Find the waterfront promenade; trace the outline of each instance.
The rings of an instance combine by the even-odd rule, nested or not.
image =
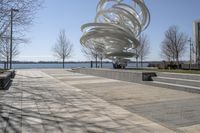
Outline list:
[[[17,70],[16,78],[13,81],[12,85],[8,91],[0,91],[0,132],[14,133],[18,132],[29,133],[44,133],[42,132],[51,133],[118,133],[199,133],[200,129],[200,95],[198,94],[162,88],[115,80],[69,72],[70,71],[65,70],[47,69],[45,70]]]

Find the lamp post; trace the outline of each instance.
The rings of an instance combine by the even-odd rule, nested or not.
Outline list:
[[[13,13],[15,12],[19,12],[19,10],[11,8],[11,25],[10,29],[11,27],[10,32],[10,69],[12,69],[12,53],[13,52],[12,49],[13,51],[12,46],[13,41],[12,43],[13,39]]]

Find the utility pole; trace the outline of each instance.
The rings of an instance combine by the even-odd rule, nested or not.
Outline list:
[[[189,68],[191,71],[192,59],[192,39],[191,38],[188,40],[190,44],[190,63]]]
[[[15,12],[19,12],[19,10],[11,8],[11,23],[10,36],[10,69],[12,69],[12,53],[13,51],[12,52],[13,48],[12,50],[13,36],[13,13]]]

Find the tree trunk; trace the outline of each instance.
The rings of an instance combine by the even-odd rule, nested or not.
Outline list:
[[[91,61],[91,68],[93,68],[93,61]]]
[[[6,71],[7,67],[7,63],[8,62],[4,61],[4,68]]]
[[[6,69],[8,69],[9,63],[9,56],[7,56],[7,57],[6,61],[7,59],[6,64]]]
[[[138,57],[136,57],[136,67],[138,70]]]
[[[63,57],[63,70],[65,67],[65,59]]]
[[[95,59],[96,57],[96,69],[98,65],[97,60],[97,53]]]
[[[103,67],[102,63],[102,59],[103,59],[101,56],[101,69]]]
[[[180,69],[179,64],[180,66],[179,57],[178,55],[176,61],[177,59],[177,68]]]
[[[138,59],[139,55],[138,57],[138,52],[136,48],[136,67],[138,70]]]

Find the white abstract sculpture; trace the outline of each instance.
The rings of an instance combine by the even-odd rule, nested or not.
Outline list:
[[[116,64],[123,66],[125,66],[129,60],[128,58],[132,57],[136,54],[134,49],[139,45],[138,37],[142,31],[146,29],[149,24],[150,20],[150,14],[143,0],[132,0],[131,3],[127,3],[126,0],[100,0],[97,7],[97,12],[94,23],[90,23],[84,24],[81,28],[84,33],[80,40],[81,44],[85,47],[99,51],[96,51],[105,57],[105,58],[110,59]]]

